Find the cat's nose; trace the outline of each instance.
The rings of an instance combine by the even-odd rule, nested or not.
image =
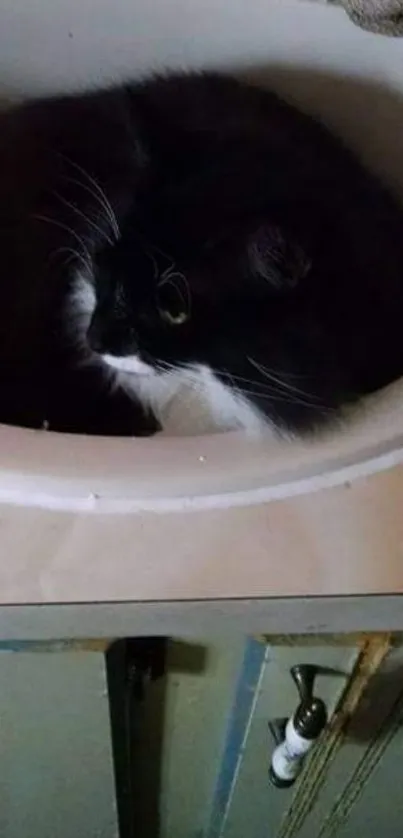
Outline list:
[[[94,315],[87,332],[87,342],[91,350],[101,355],[106,354],[132,354],[137,351],[137,343],[133,335],[133,331],[126,327],[124,323],[112,321],[107,321],[102,317],[98,317]]]
[[[100,328],[99,324],[95,318],[93,318],[90,324],[87,334],[87,341],[90,347],[94,352],[101,353],[106,350],[105,342],[103,334],[103,330]]]
[[[117,352],[122,347],[123,337],[122,330],[113,324],[106,322],[101,318],[94,316],[87,331],[87,341],[91,349],[95,352],[100,354]]]

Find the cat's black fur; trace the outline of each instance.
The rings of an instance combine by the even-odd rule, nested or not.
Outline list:
[[[99,433],[141,434],[153,432],[158,424],[124,389],[113,385],[101,362],[91,356],[90,349],[121,354],[145,353],[147,358],[175,364],[200,363],[210,365],[226,383],[236,382],[268,417],[280,425],[303,431],[330,417],[339,406],[381,386],[403,373],[403,210],[397,202],[324,127],[280,101],[275,95],[218,75],[169,76],[88,95],[47,99],[26,104],[0,116],[0,421],[37,427],[47,420],[52,428]],[[77,273],[91,260],[98,303],[90,328],[88,344],[75,334],[74,311],[68,312],[69,298]],[[188,320],[174,322],[178,307],[185,306]],[[109,204],[122,234],[119,242],[114,241],[116,231]],[[173,274],[176,282],[163,283],[160,279]],[[171,323],[160,314],[172,313]]]

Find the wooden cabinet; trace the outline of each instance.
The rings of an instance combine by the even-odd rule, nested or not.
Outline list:
[[[255,640],[248,644],[243,670],[228,732],[210,825],[206,833],[209,838],[240,838],[247,835],[257,838],[323,838],[353,836],[359,827],[372,835],[372,824],[376,824],[382,835],[392,838],[399,833],[401,806],[397,783],[392,791],[392,780],[398,770],[398,760],[402,745],[400,729],[403,706],[403,683],[401,675],[402,648],[391,648],[387,635],[369,638],[294,638],[268,644],[260,653]],[[303,770],[294,785],[287,789],[278,789],[269,782],[268,771],[274,744],[268,729],[268,720],[293,713],[298,703],[295,686],[290,676],[290,667],[298,662],[313,663],[328,670],[328,674],[318,676],[315,692],[325,700],[329,711],[329,722],[304,764]]]
[[[121,670],[114,682],[105,664],[106,641],[93,641],[40,644],[3,643],[0,655],[0,712],[2,727],[2,767],[0,787],[0,825],[3,838],[18,838],[29,831],[30,838],[65,838],[82,833],[99,838],[245,838],[355,838],[357,832],[394,838],[399,834],[403,804],[398,782],[403,751],[403,646],[399,637],[384,633],[365,635],[289,635],[248,638],[217,636],[195,641],[168,641],[165,671],[156,681],[147,681],[143,696],[134,700],[132,675],[126,673],[123,654]],[[282,790],[269,782],[269,766],[275,745],[268,722],[293,715],[300,700],[290,671],[297,663],[317,666],[314,691],[326,704],[329,721],[306,759],[294,785]]]

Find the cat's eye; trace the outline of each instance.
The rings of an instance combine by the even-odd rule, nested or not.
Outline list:
[[[174,272],[165,276],[157,286],[156,299],[157,308],[161,319],[167,324],[171,326],[180,326],[187,322],[190,316],[190,295],[187,281],[183,274],[178,272]]]
[[[187,321],[188,315],[183,311],[179,312],[176,314],[172,314],[169,310],[165,309],[159,309],[160,316],[167,324],[175,326],[177,325],[181,325]]]

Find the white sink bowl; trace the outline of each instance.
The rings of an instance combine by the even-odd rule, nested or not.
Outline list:
[[[403,592],[403,385],[400,381],[368,400],[342,427],[313,440],[291,442],[283,440],[249,440],[236,433],[189,438],[109,439],[61,435],[0,426],[0,604],[104,601],[187,600],[214,598],[325,595]]]

